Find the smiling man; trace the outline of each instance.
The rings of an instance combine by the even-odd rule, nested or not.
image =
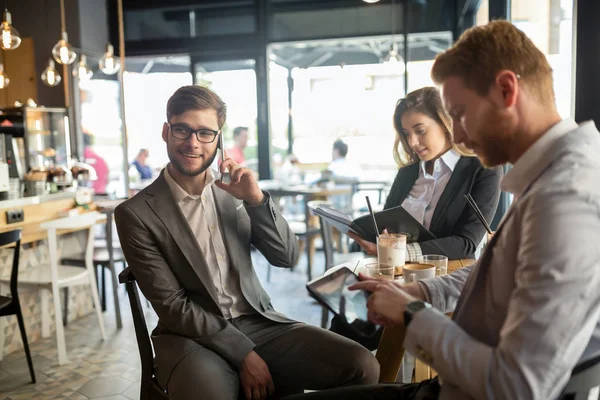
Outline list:
[[[254,245],[274,266],[292,267],[299,255],[297,241],[280,212],[267,193],[260,190],[252,172],[227,158],[220,166],[221,172],[228,170],[232,180],[226,184],[214,178],[216,174],[210,167],[217,153],[219,140],[226,117],[226,105],[213,91],[199,86],[185,86],[176,91],[167,104],[167,118],[162,131],[170,162],[154,183],[116,209],[116,221],[123,251],[143,293],[158,314],[159,322],[152,335],[155,353],[156,375],[160,384],[167,389],[170,399],[237,399],[240,393],[249,400],[263,399],[272,394],[280,396],[309,389],[322,389],[353,384],[374,383],[378,379],[379,365],[371,353],[356,343],[323,329],[293,321],[275,311],[252,266],[249,246]]]
[[[406,326],[405,348],[439,372],[438,378],[411,385],[384,385],[360,388],[347,388],[307,395],[305,399],[538,399],[559,399],[573,368],[600,355],[600,247],[597,242],[600,224],[600,134],[591,120],[580,125],[570,118],[561,119],[555,107],[551,67],[545,57],[525,34],[506,21],[496,21],[466,31],[452,48],[437,57],[432,69],[432,78],[441,88],[444,105],[453,119],[454,140],[473,149],[484,165],[495,166],[510,163],[513,167],[501,182],[502,190],[513,193],[514,201],[477,264],[446,275],[402,286],[394,282],[366,280],[354,286],[372,292],[368,302],[371,319],[385,326]],[[453,312],[452,320],[443,314]]]

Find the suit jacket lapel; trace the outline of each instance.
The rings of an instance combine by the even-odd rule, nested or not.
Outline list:
[[[394,206],[400,206],[406,198],[410,192],[419,175],[420,163],[418,162],[405,167],[403,174],[401,177],[401,183],[398,191],[396,195],[396,201]]]
[[[146,202],[155,213],[165,226],[178,246],[181,250],[194,271],[200,279],[211,296],[215,304],[219,304],[218,298],[205,260],[206,260],[190,227],[172,196],[170,189],[164,177],[164,172],[144,191],[151,196]],[[178,268],[181,266],[171,265],[170,268]]]
[[[435,232],[441,220],[440,216],[444,214],[450,203],[455,197],[463,181],[465,174],[465,170],[471,165],[471,160],[466,157],[461,157],[455,166],[454,170],[438,202],[433,214],[430,227],[429,229],[432,233]],[[460,201],[464,201],[463,199],[459,199]]]
[[[237,236],[238,225],[236,203],[233,196],[230,195],[213,184],[212,189],[215,201],[215,204],[220,223],[220,227],[224,237],[224,244],[230,260],[230,264],[233,268],[237,268],[239,265],[239,253],[231,244],[235,243]]]

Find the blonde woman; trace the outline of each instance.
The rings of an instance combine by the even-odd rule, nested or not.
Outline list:
[[[397,104],[394,115],[394,126],[397,133],[394,148],[394,158],[400,167],[385,204],[385,209],[401,205],[416,219],[432,232],[437,239],[407,245],[407,261],[416,261],[420,255],[435,254],[445,255],[450,259],[472,258],[485,233],[485,229],[463,196],[470,193],[486,219],[491,222],[498,204],[500,193],[499,184],[503,173],[501,167],[486,169],[468,149],[454,143],[451,119],[445,111],[438,90],[433,87],[425,87],[410,93]],[[376,255],[376,244],[351,234],[352,238],[369,254]]]

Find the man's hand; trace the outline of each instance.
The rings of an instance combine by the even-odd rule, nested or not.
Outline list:
[[[260,205],[264,200],[264,194],[260,189],[252,171],[247,168],[241,167],[231,159],[227,158],[219,167],[221,174],[224,174],[228,169],[230,177],[230,183],[225,183],[218,179],[215,183],[218,187],[224,190],[236,198],[242,200],[251,205]]]
[[[368,300],[367,305],[369,312],[369,319],[374,323],[386,326],[396,326],[404,324],[404,312],[408,303],[415,301],[420,298],[424,300],[424,294],[420,287],[416,287],[412,284],[403,286],[396,282],[392,281],[369,278],[361,273],[359,276],[361,281],[349,287],[350,290],[365,290],[371,293]],[[405,290],[407,289],[411,292],[410,294]],[[416,296],[410,295],[415,294]]]
[[[275,389],[267,364],[264,361],[255,351],[250,351],[242,363],[240,370],[240,379],[243,390],[247,400],[261,400],[266,399],[267,395],[273,394]]]

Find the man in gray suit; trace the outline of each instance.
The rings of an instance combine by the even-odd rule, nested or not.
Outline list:
[[[322,389],[353,384],[376,383],[380,366],[370,352],[352,341],[322,329],[293,321],[275,311],[252,266],[249,248],[253,245],[275,266],[292,267],[299,255],[296,238],[268,194],[260,190],[252,172],[227,158],[220,166],[220,174],[229,171],[230,183],[218,179],[210,168],[215,158],[226,117],[226,105],[213,91],[199,86],[185,86],[176,91],[167,103],[167,119],[162,131],[170,162],[154,183],[116,208],[116,222],[123,251],[143,293],[158,314],[159,322],[152,335],[155,353],[156,375],[159,382],[168,392],[171,399],[235,399],[244,395],[249,400],[263,399],[273,393],[277,396],[301,392],[305,389]]]
[[[444,276],[402,286],[389,282],[364,281],[355,286],[372,292],[368,304],[372,320],[388,326],[406,326],[405,348],[438,371],[439,378],[411,385],[384,385],[372,387],[342,389],[306,395],[306,399],[555,399],[560,396],[575,366],[600,354],[600,247],[597,242],[600,228],[600,134],[592,121],[579,125],[569,118],[561,120],[554,103],[552,71],[545,57],[523,33],[507,21],[495,21],[466,31],[453,47],[437,57],[432,69],[432,79],[441,86],[444,104],[453,120],[455,140],[473,149],[486,166],[514,165],[502,182],[502,190],[514,193],[514,201],[480,259],[475,265]],[[453,311],[452,320],[443,314]]]

